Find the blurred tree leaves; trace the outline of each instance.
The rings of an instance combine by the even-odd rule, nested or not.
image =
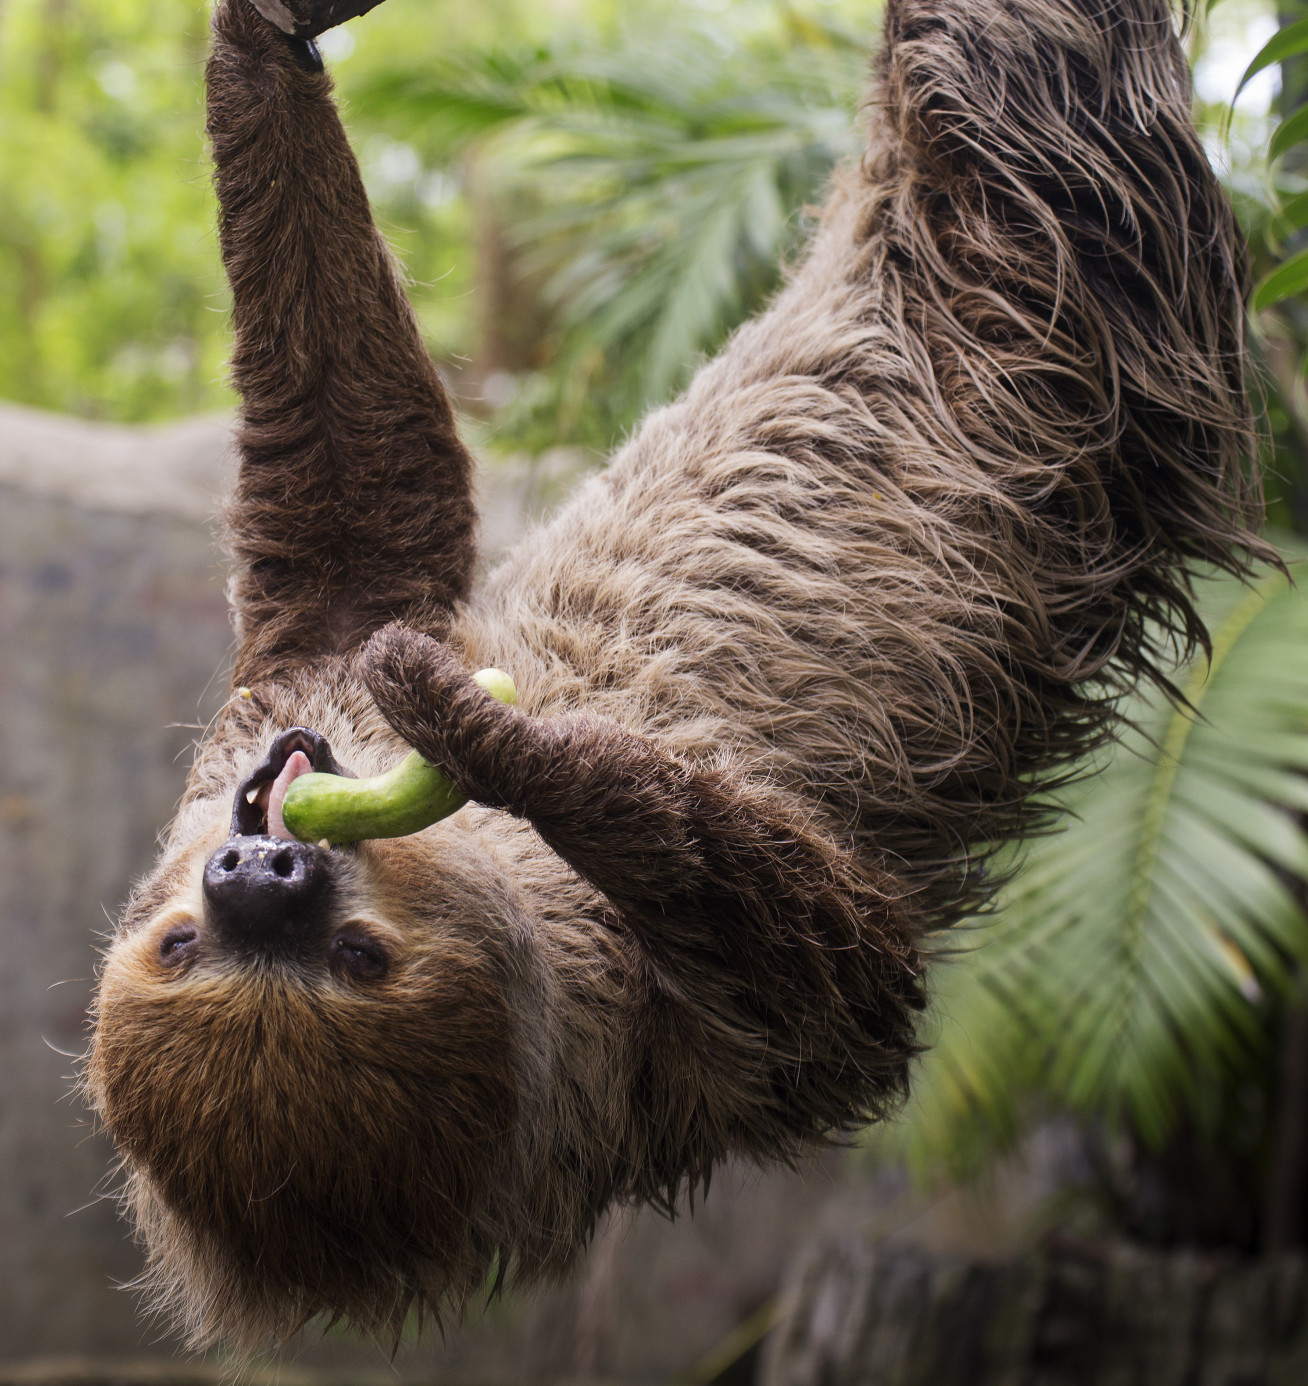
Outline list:
[[[652,1],[637,8],[621,0],[556,0],[548,6],[493,0],[474,6],[394,0],[323,40],[379,219],[404,261],[423,330],[466,405],[495,418],[501,442],[540,448],[565,439],[602,449],[651,403],[665,397],[777,283],[777,262],[800,242],[803,204],[818,197],[833,160],[852,148],[852,115],[878,5],[849,0]],[[0,7],[0,395],[40,406],[123,421],[157,418],[231,405],[224,379],[227,298],[217,252],[201,105],[209,7],[201,0],[6,0]],[[503,371],[495,345],[507,336],[519,339]],[[858,30],[842,28],[842,13],[860,17]]]
[[[1271,31],[1233,84],[1233,102],[1204,110],[1210,132],[1210,151],[1227,169],[1227,183],[1251,248],[1255,286],[1251,301],[1250,348],[1260,372],[1269,447],[1264,468],[1269,514],[1274,523],[1308,534],[1308,402],[1304,374],[1308,349],[1308,130],[1308,7],[1302,0],[1211,0],[1202,9],[1203,17],[1259,14],[1271,22]],[[1238,99],[1256,77],[1263,80],[1274,73],[1280,86],[1265,116],[1239,109]]]
[[[20,402],[96,417],[133,422],[231,406],[223,368],[228,348],[227,291],[218,257],[209,164],[203,138],[203,73],[210,6],[202,0],[5,0],[0,6],[0,394]],[[429,329],[457,354],[467,340],[466,218],[456,189],[420,175],[410,150],[367,127],[356,141],[384,223],[417,280],[416,295]],[[336,31],[326,45],[345,71],[390,63],[398,53],[443,52],[450,41],[487,42],[499,24],[525,8],[509,0],[484,0],[474,8],[401,1],[370,20],[364,57],[352,57],[359,42],[351,30]],[[446,21],[433,24],[433,7]]]
[[[91,415],[135,419],[212,407],[225,401],[221,386],[223,284],[215,261],[207,174],[201,148],[198,76],[205,44],[205,16],[193,5],[140,0],[7,0],[0,32],[0,380],[5,394],[34,404]]]
[[[536,46],[503,47],[441,63],[390,70],[361,90],[369,109],[394,120],[431,159],[473,159],[503,205],[515,211],[510,237],[523,284],[538,294],[547,312],[533,367],[518,377],[500,431],[536,448],[558,440],[606,447],[652,405],[664,401],[686,382],[698,361],[766,300],[805,236],[804,208],[821,201],[834,164],[858,151],[854,115],[865,75],[870,36],[823,16],[777,6],[765,26],[703,16],[672,29],[650,22],[623,24],[612,35],[576,30]]]

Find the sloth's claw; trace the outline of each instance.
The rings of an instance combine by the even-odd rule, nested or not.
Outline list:
[[[326,31],[375,8],[382,0],[250,0],[261,15],[284,33],[303,40],[311,40]],[[318,51],[314,48],[312,52],[316,56]]]
[[[310,73],[319,74],[324,71],[324,63],[318,45],[311,39],[302,39],[292,36],[288,36],[288,42],[292,45],[297,62],[302,69]]]

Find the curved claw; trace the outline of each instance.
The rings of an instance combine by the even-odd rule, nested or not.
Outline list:
[[[326,31],[375,8],[382,0],[249,0],[262,16],[284,33],[302,40],[311,40]]]

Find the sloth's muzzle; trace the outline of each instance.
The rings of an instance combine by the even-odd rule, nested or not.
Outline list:
[[[292,728],[275,738],[266,757],[236,788],[229,839],[206,862],[202,882],[207,924],[217,938],[235,952],[286,955],[310,947],[327,926],[333,879],[332,854],[323,848],[280,835],[280,817],[273,797],[278,786],[297,766],[288,764],[298,755],[301,769],[346,776],[351,773],[337,762],[326,738],[309,728]]]
[[[207,924],[220,942],[235,952],[286,955],[311,947],[327,928],[333,871],[328,852],[314,845],[259,835],[231,838],[206,862],[202,883]]]

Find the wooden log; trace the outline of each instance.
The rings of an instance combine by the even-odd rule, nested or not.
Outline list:
[[[847,1240],[815,1244],[801,1258],[790,1279],[786,1313],[764,1352],[760,1386],[1301,1386],[1308,1381],[1308,1265],[1300,1255],[1256,1260],[1110,1244],[1048,1247],[1017,1260],[993,1263],[934,1256],[919,1250]]]

